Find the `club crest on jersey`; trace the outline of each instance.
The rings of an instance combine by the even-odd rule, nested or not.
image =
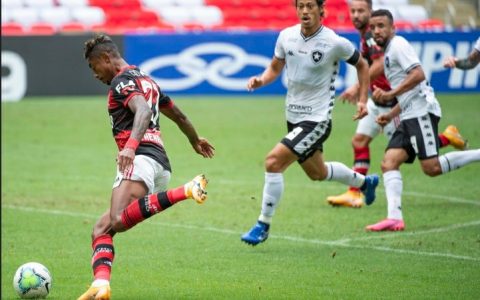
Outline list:
[[[321,61],[323,57],[323,53],[317,50],[314,50],[312,53],[312,59],[315,64],[317,64]]]
[[[120,82],[115,88],[118,94],[119,93],[126,95],[130,92],[134,90],[135,89],[135,85],[133,81],[134,80],[129,80],[129,82],[125,84],[124,82]]]

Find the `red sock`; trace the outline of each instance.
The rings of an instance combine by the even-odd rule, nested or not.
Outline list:
[[[450,143],[450,142],[441,132],[438,136],[440,143],[440,148],[448,146]]]
[[[114,259],[114,253],[113,240],[111,235],[105,234],[97,237],[92,243],[93,254],[92,257],[92,267],[95,279],[102,279],[110,281],[111,271],[112,264]]]
[[[352,169],[356,172],[366,175],[368,172],[370,165],[370,158],[369,147],[357,148],[354,147],[354,165]],[[360,188],[350,186],[349,190],[354,191],[360,191]]]
[[[125,209],[122,213],[121,219],[125,229],[129,229],[146,219],[168,208],[179,201],[187,199],[185,195],[184,188],[183,186],[177,188],[156,194],[152,194],[132,202]]]
[[[168,199],[172,205],[180,201],[187,199],[186,194],[185,196],[184,186],[181,186],[174,189],[172,189],[167,191],[167,195]]]

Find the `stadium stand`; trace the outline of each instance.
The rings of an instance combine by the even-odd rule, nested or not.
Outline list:
[[[299,22],[293,10],[293,0],[2,0],[2,34],[29,34],[66,33],[86,31],[103,31],[109,33],[120,33],[139,31],[192,30],[279,30]],[[430,19],[427,10],[419,5],[413,4],[408,0],[373,0],[374,8],[386,8],[391,10],[396,20],[397,28],[401,30],[438,30],[443,28],[443,22],[438,19]],[[324,24],[337,30],[354,30],[350,18],[347,0],[327,0],[326,5],[326,13]]]

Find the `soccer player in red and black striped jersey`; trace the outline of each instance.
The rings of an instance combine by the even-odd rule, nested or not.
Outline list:
[[[159,113],[174,121],[188,139],[196,152],[206,158],[211,158],[214,154],[214,148],[206,139],[199,137],[193,125],[185,115],[151,78],[136,67],[128,64],[121,56],[115,43],[107,35],[99,35],[85,42],[84,56],[97,79],[110,86],[108,94],[108,109],[114,138],[119,150],[117,157],[117,176],[113,185],[110,209],[103,214],[94,226],[92,236],[93,257],[91,262],[95,279],[90,287],[79,299],[110,299],[110,284],[111,268],[114,258],[113,235],[128,230],[142,221],[182,200],[193,199],[198,203],[203,203],[206,199],[206,190],[207,180],[204,175],[199,175],[185,185],[172,189],[166,189],[170,179],[171,167],[161,137],[159,122]]]
[[[395,98],[386,102],[382,102],[372,96],[367,103],[368,115],[361,119],[358,123],[355,135],[352,139],[352,144],[354,152],[354,163],[353,170],[362,174],[367,174],[370,166],[370,157],[369,144],[382,131],[389,141],[400,122],[397,117],[382,128],[376,121],[376,117],[381,114],[389,112],[398,102]],[[384,75],[383,62],[384,53],[383,49],[376,44],[369,29],[369,22],[372,10],[372,0],[352,0],[349,5],[351,17],[353,24],[360,34],[362,56],[369,62],[370,88],[372,92],[377,88],[387,91],[391,90],[390,84]],[[356,207],[360,207],[364,205],[363,195],[359,189],[355,187],[349,187],[348,191],[340,195],[334,196],[329,196],[327,199],[328,203],[334,206]],[[449,125],[444,132],[439,134],[440,146],[444,147],[450,144],[458,149],[463,149],[467,148],[467,144],[454,125]],[[358,96],[358,83],[345,90],[339,98],[356,104]]]

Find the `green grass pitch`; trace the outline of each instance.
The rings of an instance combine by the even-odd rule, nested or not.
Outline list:
[[[162,132],[173,169],[171,187],[179,186],[203,171],[210,180],[209,198],[205,204],[198,205],[192,201],[185,201],[115,237],[115,258],[111,285],[113,299],[478,299],[480,292],[480,164],[474,164],[441,177],[431,178],[423,175],[417,162],[402,167],[404,182],[403,208],[407,231],[399,233],[366,233],[364,227],[387,216],[383,185],[379,185],[377,201],[371,206],[359,209],[333,208],[326,203],[326,196],[343,192],[346,187],[332,182],[311,182],[296,164],[286,171],[284,196],[272,223],[271,236],[266,243],[253,247],[240,243],[240,235],[253,225],[260,211],[264,172],[263,161],[266,154],[286,133],[283,97],[259,97],[254,93],[248,97],[176,97],[176,103],[190,118],[200,133],[217,148],[214,159],[204,159],[195,153],[177,127],[165,118],[161,119]],[[45,264],[53,274],[53,287],[49,299],[76,299],[91,282],[91,229],[97,217],[109,207],[111,187],[114,179],[116,148],[111,135],[105,97],[53,98],[27,98],[18,103],[2,103],[2,121],[1,299],[16,299],[12,283],[15,268],[26,262],[35,261]],[[440,131],[450,124],[456,124],[464,136],[469,137],[471,148],[480,148],[480,94],[438,96],[443,110]],[[351,119],[355,107],[337,101],[332,133],[325,145],[325,160],[340,161],[350,166],[353,160],[350,142],[356,126]],[[371,145],[371,172],[380,173],[380,161],[387,140],[381,135]]]

